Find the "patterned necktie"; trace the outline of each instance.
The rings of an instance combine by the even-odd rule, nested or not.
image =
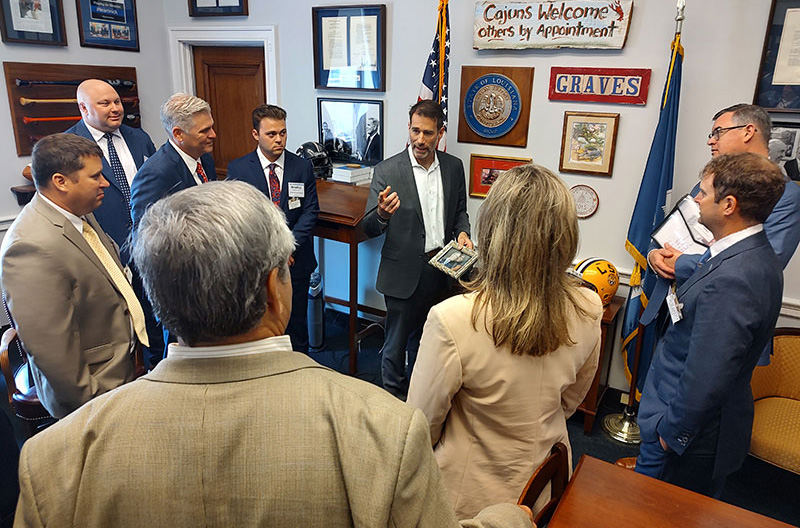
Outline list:
[[[113,143],[113,136],[111,133],[107,133],[103,136],[107,141],[107,147],[110,166],[111,166],[114,178],[124,197],[130,213],[130,204],[131,194],[129,185],[122,165]]]
[[[83,224],[83,235],[85,240],[92,249],[111,277],[114,284],[125,300],[132,320],[134,329],[140,343],[145,346],[149,346],[149,340],[146,332],[145,319],[142,308],[130,284],[108,250],[102,243],[96,231],[84,219]]]
[[[277,206],[279,205],[281,192],[280,185],[275,171],[276,163],[272,163],[268,165],[269,173],[269,181],[271,197],[273,203]]]
[[[201,179],[203,183],[207,183],[209,181],[205,173],[204,172],[202,165],[200,162],[198,162],[196,170],[198,177]]]

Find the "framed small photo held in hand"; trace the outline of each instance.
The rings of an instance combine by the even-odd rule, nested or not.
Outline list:
[[[457,241],[450,241],[447,245],[434,256],[429,262],[434,267],[452,277],[458,279],[471,268],[477,260],[478,256],[477,251],[463,247],[459,250]]]

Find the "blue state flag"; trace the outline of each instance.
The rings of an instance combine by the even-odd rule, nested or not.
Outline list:
[[[626,242],[626,249],[636,261],[630,282],[631,286],[626,306],[622,331],[623,346],[622,351],[626,366],[626,374],[630,382],[634,366],[636,345],[641,336],[642,343],[637,379],[636,397],[639,398],[650,363],[656,337],[654,322],[644,328],[644,335],[639,336],[639,320],[641,310],[647,306],[647,301],[657,282],[657,276],[648,268],[646,258],[653,229],[664,220],[667,193],[671,190],[673,181],[675,145],[680,94],[682,62],[684,54],[679,32],[671,44],[671,55],[668,74],[664,89],[659,117],[628,231]]]

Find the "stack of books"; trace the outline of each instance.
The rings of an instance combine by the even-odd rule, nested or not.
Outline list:
[[[355,184],[362,183],[371,179],[372,175],[372,167],[353,164],[346,164],[348,165],[336,166],[334,167],[332,173],[332,180],[334,181]]]

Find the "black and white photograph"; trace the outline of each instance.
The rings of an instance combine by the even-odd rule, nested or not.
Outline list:
[[[800,147],[798,143],[800,139],[800,123],[774,123],[771,133],[768,147],[770,159],[782,167],[789,178],[794,181],[800,181],[800,169],[798,166],[798,151]]]
[[[336,161],[374,165],[383,160],[383,101],[368,100],[336,99],[318,98],[319,140],[332,160]]]

